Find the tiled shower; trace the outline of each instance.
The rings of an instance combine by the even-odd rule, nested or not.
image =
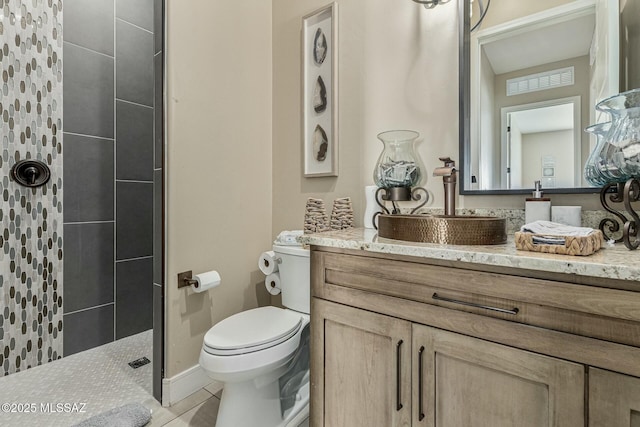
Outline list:
[[[0,365],[6,375],[144,331],[157,325],[157,373],[161,376],[162,302],[162,30],[162,6],[162,1],[143,0],[0,0],[0,137],[2,141],[0,193]],[[17,185],[10,177],[10,169],[18,160],[32,157],[46,162],[53,176],[46,186],[30,189]]]
[[[154,151],[153,146],[153,4],[149,1],[116,0],[89,0],[67,0],[64,4],[65,21],[64,32],[64,179],[65,187],[64,234],[65,238],[64,281],[64,354],[68,355],[152,328],[152,299],[153,249],[152,240]]]

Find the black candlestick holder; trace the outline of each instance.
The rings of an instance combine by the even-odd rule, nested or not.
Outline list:
[[[377,229],[375,218],[382,213],[387,214],[402,214],[397,203],[404,201],[419,201],[425,199],[410,211],[410,214],[414,214],[427,203],[429,199],[429,195],[426,189],[422,187],[399,187],[383,188],[381,187],[376,191],[375,196],[376,203],[382,208],[383,212],[376,212],[373,217],[373,223],[375,228]],[[386,207],[385,202],[391,201],[393,208],[391,211]]]
[[[632,178],[623,183],[608,183],[600,190],[600,201],[604,209],[614,215],[616,218],[606,218],[600,221],[599,228],[607,241],[624,242],[625,246],[630,250],[636,250],[640,245],[640,239],[638,239],[638,228],[640,225],[640,218],[632,206],[632,203],[640,200],[640,181],[636,178]],[[617,204],[622,203],[624,207],[624,214],[622,210],[614,209],[610,203]],[[619,233],[622,227],[622,235],[614,239],[610,233]]]

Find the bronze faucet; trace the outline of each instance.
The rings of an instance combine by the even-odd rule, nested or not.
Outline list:
[[[438,159],[444,162],[444,167],[439,167],[434,170],[433,176],[442,176],[444,185],[445,197],[444,212],[445,216],[455,216],[455,190],[457,178],[455,164],[455,162],[448,157],[441,157]]]

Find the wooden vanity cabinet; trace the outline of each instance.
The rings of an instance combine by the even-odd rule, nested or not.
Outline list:
[[[411,323],[403,320],[320,300],[312,300],[313,323],[312,327],[313,359],[322,364],[322,372],[316,370],[311,372],[315,393],[323,396],[322,402],[312,406],[312,426],[374,426],[405,427],[411,425]],[[321,378],[313,377],[321,372]]]
[[[538,281],[495,273],[484,276],[506,293],[502,295],[493,294],[490,285],[480,286],[477,277],[488,273],[473,271],[467,283],[448,280],[469,273],[454,267],[430,265],[406,258],[372,256],[364,252],[312,247],[312,279],[311,426],[342,427],[427,427],[587,427],[640,427],[640,347],[632,344],[639,339],[640,298],[637,292],[592,287],[557,281]],[[519,285],[548,294],[561,290],[584,291],[588,298],[575,294],[574,303],[561,297],[540,308],[528,309],[527,291],[520,293]],[[541,328],[537,314],[540,310],[558,313]],[[434,293],[444,296],[445,300],[432,298]],[[589,331],[596,331],[597,338],[589,336]],[[606,340],[607,329],[613,338]],[[581,325],[570,324],[572,318]]]
[[[550,426],[561,427],[584,427],[584,367],[581,365],[421,325],[413,324],[414,376],[418,382],[414,387],[414,426],[459,426],[490,427],[507,426],[530,427]]]
[[[313,363],[322,363],[323,369],[312,371],[314,402],[312,406],[312,425],[332,427],[411,426],[462,426],[485,427],[507,426],[532,427],[546,426],[567,427],[584,427],[584,368],[580,365],[496,344],[335,303],[314,299],[312,312],[314,346]]]
[[[590,367],[589,372],[589,427],[610,427],[615,426],[640,427],[640,378],[633,377]]]

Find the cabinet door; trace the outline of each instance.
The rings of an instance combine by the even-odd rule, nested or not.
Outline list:
[[[312,331],[313,335],[311,357],[311,426],[335,427],[411,426],[411,324],[406,321],[350,307],[312,298]]]
[[[446,427],[575,427],[584,427],[584,367],[580,365],[462,335],[413,324],[414,374],[413,426]]]
[[[589,368],[589,427],[640,427],[640,379],[594,368]]]

